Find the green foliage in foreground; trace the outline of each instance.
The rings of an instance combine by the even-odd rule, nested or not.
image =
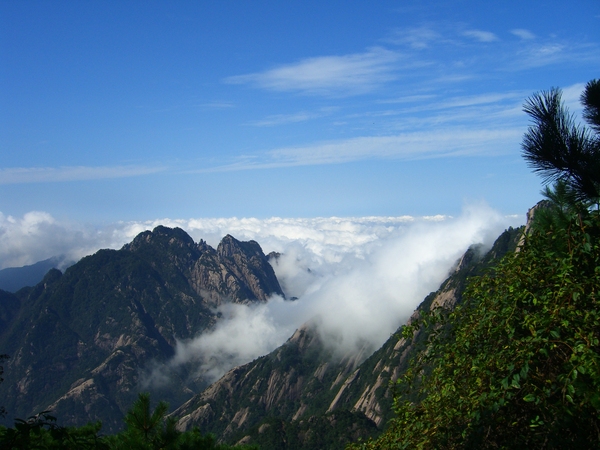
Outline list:
[[[518,252],[508,256],[488,274],[471,280],[463,298],[463,303],[452,312],[437,310],[403,331],[408,337],[422,325],[433,329],[426,351],[413,361],[411,368],[398,382],[398,391],[394,405],[396,415],[388,429],[378,440],[353,446],[364,449],[537,448],[599,448],[600,434],[600,216],[597,212],[579,211],[567,220],[549,221],[537,226]]]
[[[326,414],[312,416],[306,419],[287,421],[277,417],[270,417],[243,433],[244,437],[243,441],[258,445],[260,448],[272,450],[304,450],[325,449],[329,450],[344,449],[349,442],[355,441],[362,437],[376,436],[381,433],[374,422],[370,420],[361,413],[344,410],[337,410]]]
[[[213,435],[202,435],[197,428],[182,433],[175,428],[176,419],[166,416],[168,408],[167,403],[161,402],[151,411],[149,394],[141,394],[125,418],[126,427],[123,432],[110,436],[100,436],[101,422],[77,428],[57,426],[55,418],[45,411],[26,420],[17,419],[13,428],[0,427],[0,449],[30,449],[133,450],[152,450],[156,449],[175,450],[257,450],[255,446],[231,446],[217,443]]]

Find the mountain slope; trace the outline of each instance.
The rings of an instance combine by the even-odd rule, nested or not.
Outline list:
[[[10,292],[15,292],[24,287],[29,286],[34,286],[39,283],[50,269],[58,267],[65,264],[64,257],[53,257],[33,264],[21,267],[11,267],[0,270],[0,289]]]
[[[290,427],[292,422],[297,422],[296,427],[301,431],[303,421],[320,420],[328,415],[345,411],[353,415],[347,426],[362,427],[359,436],[368,436],[372,431],[361,422],[367,418],[375,426],[383,426],[391,415],[392,396],[389,385],[407,367],[408,361],[425,337],[417,335],[410,343],[393,335],[375,354],[356,354],[337,357],[321,340],[313,325],[307,324],[301,328],[282,346],[271,353],[252,362],[231,370],[221,379],[174,411],[173,415],[179,418],[179,427],[185,430],[197,425],[205,432],[213,432],[223,440],[266,443],[257,431],[262,424],[272,424],[273,417]],[[438,291],[429,295],[418,308],[415,315],[434,306],[452,307],[460,301],[467,277],[477,274],[515,248],[522,230],[509,229],[499,237],[490,251],[485,254],[476,246],[468,250],[458,262],[452,274],[442,285]],[[275,448],[284,444],[273,441],[267,446]]]
[[[64,274],[54,269],[34,288],[20,290],[15,296],[1,296],[0,319],[6,324],[0,330],[0,350],[12,356],[5,368],[5,380],[0,389],[10,416],[24,417],[50,407],[65,424],[83,424],[90,420],[102,420],[105,431],[113,431],[121,426],[121,418],[138,393],[144,369],[166,360],[173,355],[176,340],[192,338],[213,325],[218,319],[213,307],[224,302],[246,303],[266,300],[272,294],[284,296],[274,273],[260,247],[254,242],[242,243],[227,235],[216,251],[201,240],[197,245],[183,230],[159,227],[141,234],[120,250],[101,250],[67,269]],[[189,398],[191,392],[185,384],[187,374],[181,373],[173,389],[163,393],[174,404]]]

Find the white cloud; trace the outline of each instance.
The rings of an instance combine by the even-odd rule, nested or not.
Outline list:
[[[523,93],[519,92],[506,92],[504,93],[487,93],[478,95],[458,97],[452,97],[445,101],[440,102],[436,104],[439,108],[454,108],[479,105],[500,103],[508,100],[523,99]]]
[[[429,26],[420,26],[411,28],[395,30],[391,37],[385,40],[397,45],[407,45],[412,48],[418,50],[422,50],[430,47],[432,43],[441,40],[441,35]]]
[[[408,95],[396,98],[381,100],[378,101],[378,103],[385,104],[396,104],[396,103],[400,104],[407,103],[418,103],[436,98],[436,96],[432,94],[420,94],[418,95]]]
[[[500,40],[494,33],[488,31],[476,30],[467,30],[462,33],[464,36],[472,38],[480,42],[492,42]]]
[[[241,240],[256,240],[267,254],[273,250],[282,254],[273,267],[288,297],[297,297],[296,302],[273,297],[268,303],[249,307],[241,305],[224,305],[220,310],[224,316],[214,329],[191,341],[179,343],[173,365],[194,360],[204,377],[215,379],[228,369],[267,353],[283,343],[297,327],[310,320],[317,320],[322,333],[335,341],[341,351],[353,351],[365,342],[377,347],[406,319],[429,292],[436,289],[456,260],[471,244],[481,242],[490,243],[505,227],[520,225],[524,217],[503,217],[483,204],[466,208],[460,217],[439,216],[293,218],[224,218],[164,219],[141,222],[120,222],[99,230],[60,222],[44,212],[31,212],[20,218],[0,215],[0,267],[23,265],[58,254],[82,257],[101,248],[119,248],[141,232],[159,225],[184,228],[197,242],[202,238],[215,248],[224,235],[231,234]],[[155,379],[168,376],[169,371],[157,370]]]
[[[178,342],[175,356],[169,365],[176,366],[193,362],[198,368],[194,376],[200,376],[209,381],[214,381],[231,368],[251,361],[257,357],[267,353],[280,345],[293,333],[294,329],[289,323],[276,323],[272,313],[285,302],[280,298],[272,298],[268,306],[264,304],[249,306],[230,304],[222,305],[219,309],[221,316],[219,324],[211,331],[204,333],[197,338],[187,342]]]
[[[250,158],[244,158],[233,164],[201,171],[227,171],[260,169],[308,165],[338,164],[375,158],[380,159],[417,159],[462,156],[469,155],[493,155],[504,154],[517,147],[523,132],[521,128],[470,129],[459,127],[452,129],[443,129],[427,132],[409,132],[397,135],[357,137],[343,140],[315,143],[304,146],[275,149]]]
[[[232,108],[236,105],[232,102],[222,101],[214,101],[212,102],[205,103],[198,105],[200,106],[208,108],[221,109],[225,109]]]
[[[0,184],[11,184],[26,183],[78,181],[96,179],[120,178],[147,175],[163,171],[165,167],[129,166],[103,166],[99,167],[79,166],[73,166],[71,167],[48,167],[8,168],[0,169]]]
[[[284,114],[270,115],[264,119],[251,122],[250,124],[254,126],[265,127],[275,126],[301,122],[321,118],[329,115],[338,108],[330,107],[328,108],[320,108],[319,110],[311,112],[303,111],[291,114]]]
[[[32,211],[20,218],[0,213],[0,269],[8,267],[18,267],[30,264],[56,256],[64,256],[66,261],[75,261],[98,250],[106,247],[115,248],[121,246],[124,241],[109,230],[98,230],[72,223],[60,222],[46,212]]]
[[[311,94],[331,94],[338,95],[357,94],[370,91],[379,85],[394,79],[393,70],[393,65],[399,58],[399,54],[379,47],[375,47],[364,53],[353,54],[340,56],[325,56],[308,58],[295,63],[280,66],[263,72],[229,77],[224,82],[235,84],[248,84],[269,90],[282,91],[293,91]]]
[[[466,208],[462,216],[455,219],[449,217],[424,219],[410,218],[396,219],[374,218],[364,220],[348,219],[321,219],[321,224],[331,228],[324,231],[316,225],[320,222],[287,224],[277,232],[267,226],[261,232],[267,242],[275,237],[282,255],[274,266],[278,277],[291,295],[298,297],[296,301],[285,301],[277,297],[264,304],[254,306],[226,305],[221,310],[224,319],[217,323],[215,329],[187,342],[179,342],[173,366],[194,361],[198,364],[198,373],[212,382],[230,368],[272,351],[290,337],[294,330],[310,320],[316,323],[326,342],[343,354],[354,353],[366,345],[372,350],[380,346],[411,314],[428,293],[436,289],[457,260],[471,244],[480,243],[490,244],[509,225],[518,225],[518,219],[501,217],[483,204]],[[277,221],[271,224],[277,229],[283,222]]]
[[[216,248],[223,236],[230,234],[241,240],[258,240],[266,252],[276,251],[283,252],[289,242],[294,242],[308,248],[314,255],[327,261],[338,261],[342,255],[351,252],[359,253],[363,245],[388,234],[396,228],[419,219],[409,216],[392,217],[324,218],[209,218],[173,219],[167,218],[130,222],[118,222],[100,228],[69,222],[59,221],[46,212],[32,211],[20,218],[0,213],[0,268],[15,267],[31,264],[54,256],[65,255],[74,262],[103,248],[118,249],[142,232],[160,225],[183,228],[197,241],[201,239]],[[442,221],[445,216],[433,216],[420,219],[426,221]]]
[[[523,40],[530,40],[535,39],[536,36],[530,31],[526,29],[514,29],[510,31],[513,35],[514,35],[522,39]]]
[[[519,69],[540,67],[561,62],[570,57],[565,50],[566,50],[566,46],[558,43],[547,43],[549,44],[535,45],[524,49],[518,53],[519,58],[515,62]]]
[[[384,124],[383,132],[378,135],[357,136],[344,139],[312,142],[302,145],[277,148],[246,154],[216,166],[186,170],[192,173],[265,169],[298,166],[340,164],[370,159],[402,159],[407,160],[479,155],[494,156],[518,150],[527,119],[522,111],[522,101],[531,93],[522,91],[506,91],[440,98],[429,93],[378,101],[377,104],[396,105],[383,110],[377,110],[344,116],[347,121],[369,121],[369,126],[373,118]],[[313,112],[304,112],[288,115],[274,115],[252,124],[260,126],[269,126],[313,119],[318,115],[329,115],[335,108],[322,108]]]
[[[581,95],[585,88],[586,83],[578,83],[573,85],[562,88],[562,99],[564,103],[567,107],[571,113],[578,113],[582,110],[582,106],[580,100]]]

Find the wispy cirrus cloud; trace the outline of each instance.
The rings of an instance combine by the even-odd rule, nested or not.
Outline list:
[[[566,87],[562,89],[562,99],[564,103],[571,113],[579,114],[582,109],[582,105],[580,99],[583,92],[585,88],[586,83],[579,83]]]
[[[224,101],[213,101],[211,102],[203,103],[197,106],[200,106],[206,108],[223,109],[232,108],[236,105],[232,102]]]
[[[457,97],[452,97],[445,101],[436,104],[438,108],[442,109],[473,106],[489,104],[498,104],[507,100],[523,99],[524,92],[512,92],[496,93],[489,93],[477,95]]]
[[[128,166],[100,166],[96,167],[90,166],[41,167],[26,167],[8,168],[0,169],[0,184],[12,184],[54,182],[80,181],[85,180],[133,177],[153,174],[166,170],[166,167],[159,167],[126,165]]]
[[[261,120],[250,122],[250,125],[261,127],[268,127],[288,124],[302,122],[320,118],[330,115],[339,108],[331,107],[321,108],[316,111],[302,111],[290,114],[281,114],[271,115]]]
[[[249,84],[266,90],[299,92],[307,94],[347,95],[361,94],[372,90],[378,86],[394,79],[394,64],[401,58],[398,53],[379,47],[375,47],[366,52],[339,56],[323,56],[309,58],[261,72],[228,77],[224,81],[231,84]]]
[[[574,59],[575,48],[570,48],[566,44],[557,42],[546,43],[528,46],[518,51],[514,60],[508,68],[520,70],[542,67],[568,61]],[[580,56],[585,59],[586,52]]]
[[[472,29],[474,30],[468,30],[463,32],[462,34],[467,37],[474,39],[480,42],[485,42],[483,43],[498,41],[499,39],[494,33],[487,31]]]
[[[600,64],[600,49],[598,43],[583,43],[585,44],[556,40],[549,40],[540,43],[537,39],[528,45],[524,46],[516,51],[511,61],[506,67],[511,70],[526,70],[566,63],[582,62]]]
[[[386,38],[385,41],[396,45],[404,45],[416,50],[422,50],[441,45],[449,45],[454,46],[459,45],[461,36],[470,38],[480,42],[490,42],[499,41],[498,36],[491,32],[477,29],[471,29],[463,31],[458,30],[456,25],[426,24],[425,25],[394,30],[390,37]]]
[[[377,102],[386,105],[399,105],[358,115],[346,115],[345,120],[369,122],[384,120],[383,134],[374,135],[361,135],[342,139],[314,142],[303,145],[282,147],[242,155],[227,163],[192,172],[209,172],[268,169],[283,167],[337,164],[366,160],[392,159],[397,160],[411,160],[468,156],[501,155],[518,149],[526,121],[521,106],[522,100],[529,92],[509,91],[450,97],[443,99],[433,94],[419,94]],[[303,120],[308,117],[273,117],[273,123],[267,122],[264,126],[287,120]]]
[[[530,31],[526,29],[513,29],[509,31],[514,35],[524,40],[531,40],[536,38],[535,34],[534,34]]]
[[[418,94],[416,95],[408,95],[394,98],[379,100],[378,99],[377,103],[382,104],[404,104],[415,103],[432,100],[437,97],[433,94]]]
[[[396,29],[389,38],[385,39],[385,41],[397,45],[406,45],[412,48],[412,49],[421,50],[428,48],[434,43],[442,40],[442,34],[430,26],[424,25],[417,27],[412,27],[404,29]]]
[[[268,155],[273,162],[289,165],[307,165],[340,163],[375,158],[416,159],[438,157],[480,154],[484,152],[489,154],[502,152],[501,147],[509,140],[522,137],[522,130],[508,129],[483,129],[477,130],[465,129],[461,130],[451,129],[432,132],[422,132],[406,133],[390,136],[381,136],[359,137],[332,142],[318,143],[310,146],[300,147],[283,148],[270,151]]]
[[[324,142],[319,142],[307,145],[274,149],[261,154],[247,155],[239,158],[233,163],[192,172],[209,172],[266,169],[285,167],[336,164],[340,164],[371,159],[402,159],[407,160],[478,155],[495,155],[504,154],[517,146],[522,134],[522,128],[482,128],[478,129],[465,127],[460,129],[454,128],[441,129],[433,132],[429,131],[410,132],[386,136],[367,136]]]

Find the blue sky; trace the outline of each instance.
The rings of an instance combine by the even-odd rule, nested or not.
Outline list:
[[[208,2],[170,1],[1,1],[0,6],[0,212],[6,219],[39,210],[61,220],[100,224],[113,222],[204,217],[339,217],[459,214],[465,204],[484,201],[502,214],[523,214],[540,199],[541,183],[520,157],[520,142],[529,122],[521,106],[532,93],[558,86],[574,114],[578,112],[578,97],[586,81],[600,76],[600,4],[597,0],[480,2],[476,1],[327,1],[230,1]]]

